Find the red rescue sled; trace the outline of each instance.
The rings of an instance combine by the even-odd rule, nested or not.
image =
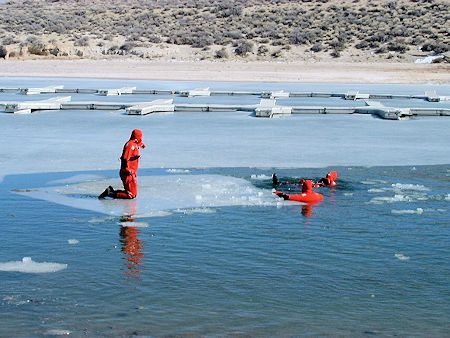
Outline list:
[[[316,203],[321,201],[325,198],[324,197],[323,195],[319,193],[313,192],[294,194],[286,194],[282,192],[278,191],[275,191],[274,194],[286,200],[296,201],[306,203]]]

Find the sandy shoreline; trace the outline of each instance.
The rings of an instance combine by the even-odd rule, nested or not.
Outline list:
[[[221,81],[246,82],[287,82],[310,83],[379,83],[390,84],[394,83],[441,84],[450,84],[450,65],[444,64],[380,63],[350,63],[328,62],[313,63],[297,62],[282,63],[272,62],[252,62],[170,61],[151,61],[127,59],[91,60],[0,60],[0,77],[58,77],[81,78],[127,79],[160,80]]]

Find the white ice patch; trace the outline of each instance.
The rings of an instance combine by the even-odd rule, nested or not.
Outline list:
[[[251,177],[252,180],[268,180],[272,179],[272,177],[264,174],[256,175],[257,174],[252,174]]]
[[[403,255],[405,254],[400,253],[396,253],[394,256],[398,259],[402,261],[405,261],[410,259],[410,257],[408,256]]]
[[[167,169],[166,172],[171,173],[190,173],[191,171],[187,169]]]
[[[58,329],[52,329],[48,330],[44,333],[45,335],[54,336],[59,336],[70,335],[72,332],[70,330]]]
[[[211,214],[216,212],[216,210],[211,208],[193,208],[189,209],[179,209],[175,210],[176,212],[185,214],[189,215],[198,213],[203,214]]]
[[[371,193],[381,193],[386,191],[383,189],[374,188],[372,189],[368,189],[368,192]]]
[[[17,298],[19,297],[15,295],[13,296],[5,296],[3,299],[3,301],[7,303],[7,304],[14,305],[18,306],[30,303],[30,300],[24,300]]]
[[[68,244],[72,245],[76,245],[79,244],[79,240],[75,239],[69,239],[68,242]]]
[[[275,206],[278,199],[269,189],[258,189],[245,179],[219,175],[167,175],[163,176],[142,176],[138,177],[139,185],[139,196],[133,200],[116,200],[110,199],[98,200],[97,196],[110,184],[117,189],[121,188],[121,183],[119,179],[112,179],[77,183],[76,184],[17,191],[15,192],[27,196],[81,209],[89,210],[113,216],[128,215],[134,217],[155,217],[169,215],[169,210],[199,208],[213,208],[225,206]],[[102,218],[99,222],[103,222]]]
[[[406,214],[419,214],[419,215],[423,213],[424,211],[424,209],[420,208],[418,208],[414,210],[407,209],[403,210],[397,210],[395,209],[391,210],[392,215],[393,214],[397,214],[401,215]]]
[[[375,197],[370,200],[369,203],[376,204],[390,203],[401,202],[411,202],[412,200],[412,198],[408,196],[404,195],[397,194],[392,197]]]
[[[0,263],[0,271],[14,272],[31,273],[46,273],[55,272],[63,270],[67,268],[67,264],[44,262],[41,263],[32,261],[31,257],[25,257],[20,261],[15,261]]]
[[[422,185],[408,184],[407,184],[396,183],[391,185],[395,192],[396,191],[429,191],[430,189]]]
[[[373,185],[378,184],[378,182],[374,181],[362,181],[359,183],[366,185]]]
[[[149,227],[149,224],[145,222],[137,222],[131,221],[127,221],[125,222],[120,222],[119,224],[124,227],[129,227],[144,228]]]

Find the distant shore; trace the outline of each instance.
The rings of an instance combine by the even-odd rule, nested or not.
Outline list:
[[[83,78],[128,79],[157,80],[221,81],[244,82],[287,82],[310,83],[376,83],[391,84],[395,83],[416,84],[450,84],[450,64],[376,63],[356,63],[324,62],[311,63],[303,62],[223,62],[201,61],[152,61],[128,59],[124,60],[115,59],[95,60],[88,59],[72,60],[50,60],[0,60],[0,77],[60,77]]]

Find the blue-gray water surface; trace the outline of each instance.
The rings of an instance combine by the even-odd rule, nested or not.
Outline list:
[[[137,228],[120,226],[121,219],[14,194],[10,190],[39,187],[52,180],[70,177],[75,173],[12,175],[6,176],[0,188],[0,209],[3,216],[0,255],[2,262],[19,260],[28,255],[36,262],[56,262],[68,264],[67,269],[55,273],[29,274],[17,272],[0,272],[0,337],[30,337],[69,333],[73,336],[266,336],[404,336],[447,337],[450,314],[450,256],[449,191],[450,165],[410,167],[337,167],[340,177],[336,189],[320,188],[326,199],[318,205],[307,207],[294,203],[282,206],[238,207],[218,207],[207,213],[179,212],[162,217],[142,218],[133,221],[148,223],[148,227]],[[301,177],[320,178],[331,168],[303,169],[212,168],[194,170],[187,174],[212,173],[245,178],[261,189],[272,189],[270,175],[274,170],[282,180],[294,182]],[[295,193],[296,185],[284,185],[278,188]],[[140,175],[151,174],[159,169],[144,169]],[[77,239],[79,243],[71,246],[68,239]]]

